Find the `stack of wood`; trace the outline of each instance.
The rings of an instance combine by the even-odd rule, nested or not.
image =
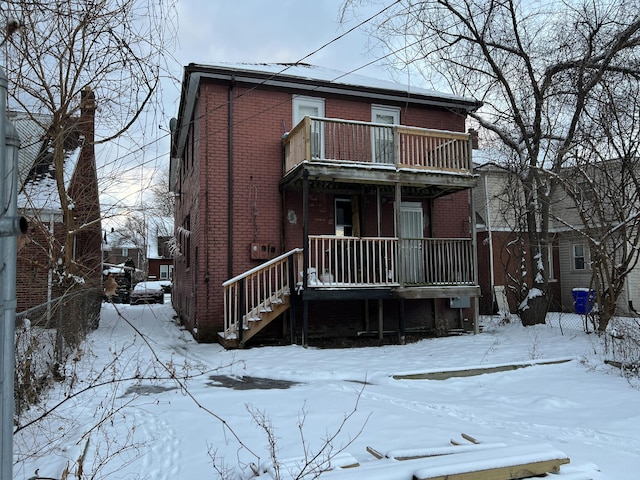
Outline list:
[[[321,479],[326,480],[386,479],[393,480],[519,480],[537,477],[552,477],[558,480],[593,480],[591,475],[579,469],[569,467],[560,471],[562,465],[571,463],[567,455],[548,444],[526,444],[510,446],[502,443],[483,443],[466,434],[462,434],[462,440],[451,440],[449,445],[438,447],[396,449],[383,452],[372,447],[367,447],[367,451],[379,461],[359,463],[356,458],[344,451],[327,461],[325,466],[317,465],[323,472]],[[316,478],[318,471],[309,472],[309,475],[297,475],[305,465],[304,458],[285,460],[279,464],[278,478],[285,478],[288,471],[292,473],[292,478]],[[264,465],[261,469],[253,470],[256,476],[274,478],[272,469]]]

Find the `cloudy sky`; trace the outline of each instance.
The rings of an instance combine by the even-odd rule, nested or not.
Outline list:
[[[339,18],[343,0],[241,0],[232,2],[227,0],[179,0],[177,11],[179,25],[176,57],[182,66],[190,63],[243,62],[294,62],[302,59],[394,2],[393,0],[373,1],[371,6],[359,8],[357,12],[350,11],[342,25]],[[371,50],[369,36],[361,26],[303,61],[308,63],[347,72],[361,67],[381,56],[379,48]],[[389,79],[390,75],[382,61],[358,71],[362,74]]]
[[[163,82],[161,91],[163,111],[153,117],[148,139],[141,142],[149,146],[135,155],[140,166],[130,170],[125,178],[118,177],[118,186],[111,186],[102,201],[106,205],[136,206],[167,167],[169,144],[168,126],[171,118],[177,116],[182,75],[182,67],[191,63],[209,64],[222,62],[253,63],[295,62],[303,59],[307,63],[344,72],[354,71],[371,77],[407,83],[408,79],[397,73],[392,74],[383,61],[373,62],[384,54],[383,50],[371,46],[370,38],[364,26],[347,33],[362,22],[394,3],[394,0],[371,0],[369,5],[350,10],[341,24],[340,11],[345,0],[177,0],[178,29],[174,55],[176,60],[171,73],[176,80]],[[109,158],[124,156],[119,151],[109,151],[104,157]],[[111,161],[103,173],[107,178],[114,175],[110,173]]]

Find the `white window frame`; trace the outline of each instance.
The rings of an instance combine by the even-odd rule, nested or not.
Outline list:
[[[572,246],[572,270],[577,271],[584,271],[588,270],[589,266],[589,260],[588,249],[584,243],[573,243]],[[575,262],[580,258],[582,258],[582,266],[580,269]],[[581,246],[582,250],[582,255],[577,255],[576,248]]]
[[[556,281],[554,270],[553,244],[553,242],[550,242],[547,247],[548,263],[547,268],[548,266],[548,280],[551,281]]]
[[[123,247],[121,250],[121,256],[126,257],[130,256],[129,255],[129,249],[127,247]]]
[[[160,265],[159,274],[160,279],[172,279],[173,267],[173,265]]]
[[[313,109],[317,109],[317,115],[309,115],[311,116],[325,118],[325,102],[324,98],[318,97],[313,97],[293,95],[293,127],[299,124],[307,114],[300,111],[305,108]],[[324,122],[312,122],[312,137],[315,139],[312,143],[312,157],[323,159],[325,158],[324,139]]]

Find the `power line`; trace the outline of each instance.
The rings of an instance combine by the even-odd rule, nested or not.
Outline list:
[[[360,28],[401,2],[401,0],[396,0],[380,10],[346,31],[335,37],[293,63],[285,65],[282,69],[243,92],[234,97],[235,100],[251,93],[264,84],[284,73],[295,66],[301,64],[307,59],[335,43],[359,28]],[[112,160],[112,162],[116,162],[124,160],[128,156],[134,155],[159,142],[171,137],[171,133],[168,132],[140,146],[136,149],[130,151]],[[328,81],[331,83],[347,75],[354,73],[378,62],[401,51],[402,49],[397,50],[378,57],[363,65],[353,69],[334,78]],[[170,156],[170,149],[169,152],[163,153],[142,162],[137,163],[126,169],[118,172],[120,174],[125,174],[149,164],[157,161],[165,155]],[[228,105],[230,101],[226,101],[214,106],[188,122],[190,124],[211,114]],[[264,109],[246,118],[234,121],[233,124],[235,126],[252,119],[277,107],[287,102],[282,102]],[[214,134],[223,131],[223,129],[213,132]],[[312,91],[320,87],[315,87]],[[419,42],[416,42],[410,46],[414,45]]]

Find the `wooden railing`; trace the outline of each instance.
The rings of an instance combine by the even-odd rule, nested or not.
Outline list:
[[[417,168],[466,172],[471,170],[471,153],[468,134],[395,125],[388,125],[315,117],[306,117],[283,138],[285,150],[285,174],[303,161],[330,161],[356,163],[373,163],[380,166],[389,165],[398,167]]]
[[[432,238],[400,239],[393,237],[376,237],[370,238],[323,236],[309,236],[309,266],[307,283],[310,288],[335,287],[345,287],[349,288],[397,286],[450,286],[475,284],[475,272],[471,239],[447,238]]]
[[[371,238],[326,236],[309,236],[309,286],[387,286],[398,285],[397,272],[397,239],[380,237]]]
[[[476,281],[474,265],[473,246],[471,239],[448,238],[446,239],[434,238],[421,239],[425,253],[424,258],[425,272],[424,283],[428,285],[474,285]]]
[[[235,334],[238,341],[242,341],[242,331],[247,328],[249,321],[259,319],[261,311],[269,309],[272,304],[281,303],[284,296],[290,294],[291,285],[295,285],[297,272],[301,270],[301,261],[302,249],[295,249],[254,268],[223,283],[224,297],[224,338],[233,338]]]

